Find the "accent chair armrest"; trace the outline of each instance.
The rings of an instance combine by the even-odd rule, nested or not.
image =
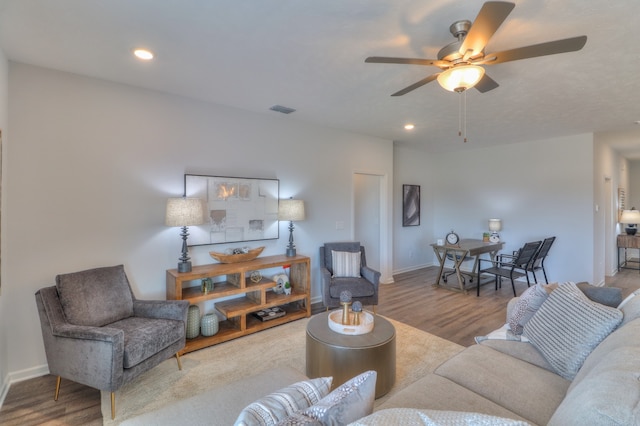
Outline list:
[[[118,329],[106,327],[80,326],[67,323],[62,324],[52,325],[52,335],[55,337],[98,341],[124,345],[124,331]]]
[[[134,316],[139,317],[165,319],[170,319],[187,322],[188,308],[190,304],[188,300],[134,300],[133,308],[134,310]]]
[[[360,271],[362,276],[368,281],[374,285],[377,291],[381,274],[381,273],[367,266],[362,266]]]

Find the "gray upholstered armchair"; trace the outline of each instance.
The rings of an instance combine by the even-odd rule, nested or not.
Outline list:
[[[175,354],[180,370],[181,365],[178,353],[185,346],[188,301],[150,301],[136,300],[132,292],[123,265],[101,268],[56,276],[56,286],[42,288],[35,294],[49,370],[57,379],[54,399],[57,400],[62,377],[104,391],[111,392],[111,416],[115,419],[115,390]]]
[[[367,266],[364,247],[358,242],[334,242],[326,243],[320,247],[320,267],[322,282],[322,296],[324,306],[328,309],[340,306],[340,295],[342,291],[347,290],[351,292],[353,301],[359,300],[363,305],[373,305],[375,312],[375,307],[378,303],[378,292],[380,273]],[[340,264],[334,264],[335,259]],[[345,252],[346,256],[340,257]]]

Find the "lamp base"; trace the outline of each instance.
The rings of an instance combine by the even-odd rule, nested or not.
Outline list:
[[[178,268],[177,268],[179,273],[191,272],[192,270],[192,265],[191,261],[185,261],[183,262],[179,262],[178,264]]]
[[[295,257],[296,255],[296,249],[294,248],[287,248],[286,252],[286,256],[289,257]]]
[[[635,235],[637,232],[637,228],[635,227],[626,227],[625,230],[627,235]]]

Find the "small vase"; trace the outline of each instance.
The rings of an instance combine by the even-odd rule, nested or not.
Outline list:
[[[190,305],[188,309],[187,325],[186,332],[186,338],[192,339],[198,336],[200,331],[200,311],[199,306],[195,305]]]
[[[218,332],[219,328],[219,319],[215,313],[210,313],[203,316],[201,322],[201,334],[204,336],[213,336]]]

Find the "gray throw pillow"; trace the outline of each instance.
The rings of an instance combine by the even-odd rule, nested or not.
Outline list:
[[[548,288],[543,284],[540,283],[528,288],[519,298],[509,313],[508,323],[511,331],[516,336],[522,334],[524,325],[530,320],[547,298],[550,292]]]
[[[577,283],[578,288],[592,301],[615,308],[622,302],[622,290],[619,288],[594,286],[585,282]]]
[[[558,374],[568,380],[572,380],[592,350],[618,326],[622,319],[622,311],[589,300],[578,288],[575,283],[565,283],[554,290],[533,317],[524,326],[524,334],[541,353]]]

